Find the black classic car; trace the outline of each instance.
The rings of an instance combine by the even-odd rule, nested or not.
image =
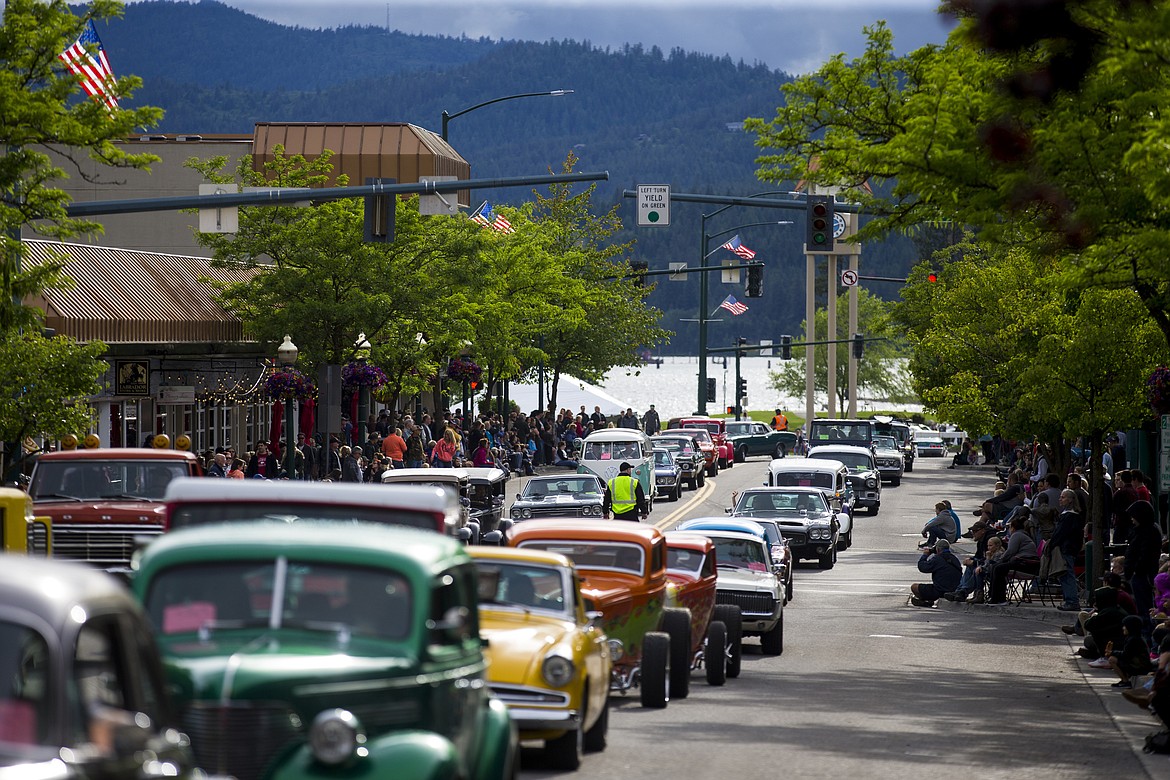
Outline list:
[[[509,511],[512,521],[521,521],[533,518],[565,518],[580,517],[601,518],[604,490],[601,479],[592,474],[567,474],[552,476],[541,476],[530,478]]]
[[[682,479],[692,491],[705,484],[705,457],[691,437],[666,434],[659,434],[651,437],[655,449],[666,449],[670,451],[682,471]]]
[[[111,780],[195,776],[188,738],[176,730],[158,652],[142,609],[118,580],[86,565],[0,555],[0,777],[34,780],[88,778]]]
[[[656,447],[653,451],[655,480],[658,493],[671,501],[678,501],[681,495],[683,476],[683,469],[669,449]]]

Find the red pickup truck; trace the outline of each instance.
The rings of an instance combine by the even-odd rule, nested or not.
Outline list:
[[[52,557],[81,561],[115,573],[128,572],[137,537],[160,535],[164,529],[165,517],[164,494],[170,481],[178,477],[203,475],[200,465],[193,453],[175,450],[138,448],[115,448],[111,449],[81,449],[46,453],[39,456],[33,469],[28,490],[36,515],[51,517]]]

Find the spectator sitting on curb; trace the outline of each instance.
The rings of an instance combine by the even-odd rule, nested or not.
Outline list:
[[[935,504],[936,515],[924,525],[921,533],[925,541],[918,546],[923,549],[932,549],[938,539],[944,539],[949,542],[957,541],[958,535],[958,529],[954,519],[945,502],[940,501]]]
[[[969,532],[976,545],[976,549],[972,555],[963,560],[964,572],[956,591],[944,593],[942,597],[950,601],[965,602],[972,593],[976,591],[975,582],[975,576],[976,568],[981,565],[986,557],[990,538],[999,539],[989,534],[990,526],[982,521],[978,521],[970,527]],[[978,601],[982,602],[982,592],[980,588]]]
[[[1100,661],[1107,668],[1106,647],[1119,646],[1123,640],[1122,621],[1129,615],[1118,605],[1117,590],[1104,586],[1094,591],[1094,602],[1097,608],[1092,612],[1080,613],[1084,616],[1079,622],[1083,628],[1084,640],[1083,646],[1076,651],[1076,655],[1087,660]]]
[[[1111,686],[1116,689],[1127,689],[1132,688],[1131,676],[1148,674],[1152,667],[1149,649],[1143,635],[1144,622],[1140,616],[1132,615],[1127,617],[1121,622],[1125,639],[1120,651],[1116,651],[1108,656],[1108,666],[1119,675],[1120,680]]]
[[[944,593],[955,591],[962,576],[962,566],[959,560],[950,550],[950,544],[946,539],[938,538],[933,547],[922,551],[917,565],[920,572],[931,574],[932,583],[915,583],[911,585],[911,595],[910,603],[919,607],[931,607]]]

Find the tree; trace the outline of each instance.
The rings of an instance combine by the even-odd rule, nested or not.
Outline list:
[[[565,273],[581,281],[573,299],[560,302],[581,312],[581,317],[556,316],[542,324],[539,349],[546,357],[545,363],[554,373],[549,405],[555,405],[559,373],[567,370],[585,381],[599,381],[611,368],[636,364],[635,350],[641,346],[652,347],[671,336],[670,332],[658,327],[662,312],[646,305],[645,300],[651,289],[636,285],[630,277],[630,265],[622,258],[632,249],[632,244],[606,244],[607,240],[622,228],[616,204],[602,217],[592,214],[592,198],[596,184],[574,195],[569,184],[550,185],[548,198],[535,192],[534,216],[551,237],[550,251],[562,258]],[[562,172],[571,174],[578,158],[570,151],[562,166]]]
[[[858,363],[857,379],[859,387],[879,397],[900,401],[909,400],[912,394],[900,372],[891,369],[891,365],[902,356],[894,331],[888,327],[890,305],[860,288],[858,304],[858,331],[875,340],[867,340],[862,358]],[[797,396],[804,395],[806,383],[804,357],[798,357],[769,375],[772,388],[782,394]],[[848,364],[851,354],[851,343],[832,345],[836,352],[836,383],[838,408],[844,408],[848,400]],[[828,393],[827,345],[814,346],[815,354],[814,388],[817,393]],[[837,300],[837,328],[827,339],[848,339],[848,294],[842,294]],[[826,308],[817,308],[815,315],[816,334],[828,333]],[[810,338],[806,321],[803,325],[805,341]],[[797,346],[793,353],[803,355],[805,351]]]

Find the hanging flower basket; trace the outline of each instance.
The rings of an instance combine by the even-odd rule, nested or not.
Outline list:
[[[356,362],[350,362],[342,368],[343,385],[349,387],[367,387],[373,389],[380,388],[388,382],[387,376],[380,367],[366,363]]]
[[[271,399],[292,400],[306,400],[316,395],[316,386],[312,379],[306,374],[292,367],[274,371],[266,377],[263,386],[264,395]]]
[[[457,357],[451,359],[448,365],[447,374],[448,379],[459,381],[478,382],[482,375],[482,368],[468,357]]]
[[[1170,413],[1170,368],[1163,366],[1152,371],[1146,382],[1149,400],[1152,407],[1159,413]]]

